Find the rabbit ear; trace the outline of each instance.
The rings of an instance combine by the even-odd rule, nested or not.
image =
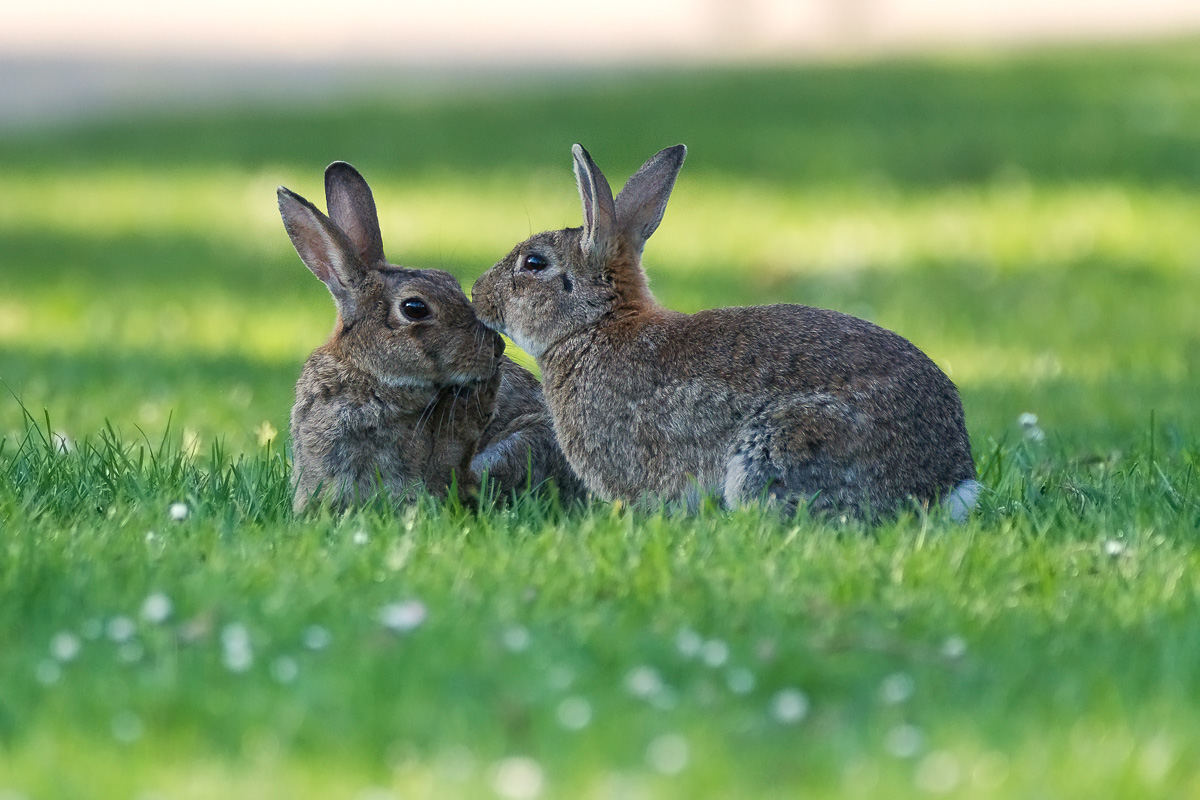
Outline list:
[[[325,172],[325,187],[330,220],[346,234],[362,263],[370,267],[374,267],[385,262],[377,211],[371,190],[362,175],[349,163],[338,161],[329,165]]]
[[[617,225],[622,234],[627,237],[640,253],[645,243],[660,224],[677,176],[686,156],[686,147],[681,144],[662,150],[650,158],[627,182],[617,197],[615,203]]]
[[[348,318],[354,311],[354,290],[365,274],[366,270],[347,236],[321,212],[305,199],[283,187],[277,189],[280,212],[286,229],[297,252],[305,264],[329,289],[343,318]]]
[[[610,185],[589,154],[580,144],[574,144],[572,148],[574,167],[579,192],[582,200],[584,216],[583,247],[585,252],[591,251],[598,245],[605,245],[614,233],[615,207]]]

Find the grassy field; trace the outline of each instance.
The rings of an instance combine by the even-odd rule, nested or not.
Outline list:
[[[0,136],[0,428],[0,798],[506,798],[881,797],[1060,798],[1200,796],[1200,405],[1200,47],[1195,43],[818,66],[613,73],[432,94],[367,92],[318,106],[238,107],[98,119]],[[646,252],[655,292],[676,309],[787,301],[841,309],[897,330],[926,350],[960,385],[986,496],[966,527],[914,514],[875,529],[716,510],[674,519],[601,504],[573,510],[534,500],[478,513],[426,504],[403,512],[295,519],[288,509],[286,420],[299,365],[332,325],[332,302],[292,252],[274,206],[278,183],[320,201],[322,168],[333,159],[351,160],[374,185],[391,260],[452,270],[466,285],[528,233],[579,221],[568,146],[581,140],[616,184],[659,147],[683,140],[691,151],[665,220]]]

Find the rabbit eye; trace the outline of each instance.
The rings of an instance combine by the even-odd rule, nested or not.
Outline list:
[[[403,300],[400,305],[401,311],[406,318],[413,321],[417,321],[426,319],[432,314],[426,302],[414,297]]]
[[[521,268],[527,271],[536,273],[545,269],[549,266],[549,262],[542,256],[535,254],[528,254],[522,257]]]

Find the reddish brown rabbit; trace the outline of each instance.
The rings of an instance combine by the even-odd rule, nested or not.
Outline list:
[[[298,382],[292,416],[294,507],[301,511],[315,494],[340,507],[384,493],[399,501],[422,489],[441,498],[456,484],[462,500],[474,494],[480,481],[476,469],[487,469],[502,491],[517,491],[554,476],[568,500],[583,493],[556,445],[537,380],[503,355],[503,339],[479,323],[456,278],[442,271],[405,269],[385,259],[373,196],[363,177],[347,163],[336,162],[325,171],[328,217],[288,189],[279,188],[279,204],[285,227],[304,264],[328,286],[337,306],[337,320],[331,338],[309,356]]]
[[[608,183],[585,149],[574,145],[574,167],[584,211],[584,226],[539,234],[523,242],[477,281],[472,292],[480,320],[509,336],[537,360],[557,436],[571,466],[592,492],[603,498],[682,500],[698,491],[715,493],[731,506],[771,498],[820,511],[844,511],[869,516],[890,512],[914,500],[925,505],[947,500],[952,517],[965,518],[978,493],[961,402],[953,383],[916,347],[895,333],[842,313],[796,305],[716,309],[689,315],[662,308],[650,293],[641,263],[643,246],[659,224],[687,150],[680,144],[657,153],[629,180],[615,201]]]

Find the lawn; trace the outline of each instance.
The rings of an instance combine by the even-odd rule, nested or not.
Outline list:
[[[1059,798],[1200,796],[1200,405],[1200,46],[1195,42],[818,65],[598,73],[426,92],[367,90],[315,105],[263,104],[89,119],[0,135],[0,601],[0,798],[509,798],[880,797]],[[353,162],[373,184],[392,261],[451,270],[466,286],[526,234],[579,222],[568,147],[581,140],[616,184],[659,147],[685,141],[690,157],[646,259],[659,300],[678,309],[786,301],[842,309],[901,332],[939,362],[961,389],[985,497],[967,526],[913,513],[875,528],[713,509],[682,518],[602,504],[569,509],[535,498],[478,512],[426,503],[404,511],[296,518],[289,512],[286,421],[299,365],[332,326],[332,302],[291,250],[274,204],[279,183],[321,202],[322,168],[335,158]]]

